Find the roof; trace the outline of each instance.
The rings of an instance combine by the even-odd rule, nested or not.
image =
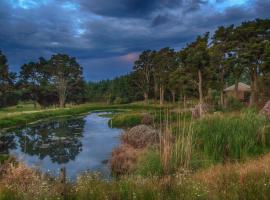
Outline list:
[[[238,84],[238,91],[251,91],[251,87],[248,85],[244,83],[240,82]],[[235,84],[231,86],[224,89],[224,91],[234,91],[235,89]]]

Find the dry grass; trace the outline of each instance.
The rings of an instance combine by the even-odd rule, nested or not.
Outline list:
[[[44,197],[57,198],[59,192],[56,191],[57,187],[54,187],[57,185],[52,184],[47,178],[36,171],[29,168],[24,164],[23,163],[19,163],[17,164],[10,164],[6,165],[4,170],[2,171],[3,175],[0,181],[0,185],[1,189],[2,187],[14,192],[19,195],[21,199],[41,199]]]
[[[242,163],[227,164],[223,165],[220,164],[212,167],[206,170],[200,171],[193,175],[193,179],[206,187],[209,193],[209,199],[233,199],[237,198],[244,199],[270,199],[270,154],[267,155]]]
[[[112,154],[110,162],[110,166],[114,174],[119,175],[127,174],[134,170],[136,165],[138,156],[141,151],[137,149],[136,149],[130,145],[126,144],[122,144],[112,152]]]

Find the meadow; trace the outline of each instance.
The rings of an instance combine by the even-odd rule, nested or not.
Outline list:
[[[178,112],[181,108],[177,105],[157,106],[153,105],[147,106],[137,103],[136,104],[118,105],[88,104],[77,106],[68,106],[64,109],[52,109],[45,110],[39,109],[35,110],[28,105],[20,107],[20,111],[13,107],[0,111],[1,115],[0,126],[6,128],[16,125],[50,118],[77,115],[96,110],[105,110],[116,111],[121,108],[121,112],[114,112],[106,117],[111,117],[110,124],[114,127],[120,127],[128,130],[132,127],[142,123],[144,115],[152,116],[152,126],[161,132],[159,145],[150,145],[142,149],[136,149],[139,153],[130,171],[119,176],[115,176],[110,180],[103,180],[99,174],[87,172],[78,177],[76,183],[67,182],[63,190],[63,185],[59,179],[50,177],[30,169],[22,163],[15,162],[2,164],[2,173],[0,179],[0,199],[95,199],[99,200],[108,199],[154,199],[162,200],[169,199],[270,199],[270,156],[269,152],[270,146],[270,124],[268,119],[258,114],[255,109],[247,108],[232,112],[226,112],[212,113],[200,119],[192,119],[190,111]],[[6,116],[7,112],[14,115]],[[129,162],[128,158],[124,161]]]

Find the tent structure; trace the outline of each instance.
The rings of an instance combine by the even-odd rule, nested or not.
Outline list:
[[[233,85],[224,89],[224,92],[223,90],[226,100],[229,97],[233,97],[238,99],[239,101],[249,103],[250,99],[251,91],[251,87],[248,85],[244,83],[240,82],[239,81],[238,88],[238,92],[236,95],[235,86],[236,85]]]

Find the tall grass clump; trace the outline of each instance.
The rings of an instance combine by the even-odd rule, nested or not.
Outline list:
[[[216,162],[222,162],[240,160],[247,158],[247,157],[264,153],[270,146],[270,130],[266,119],[256,114],[254,111],[249,110],[239,114],[231,115],[217,115],[209,116],[198,121],[195,124],[194,130],[197,138],[197,150],[202,151],[206,156],[209,159]]]
[[[193,154],[194,145],[196,141],[194,137],[193,128],[193,123],[190,118],[190,116],[185,113],[172,113],[167,110],[166,113],[162,114],[160,126],[161,131],[160,144],[160,158],[163,168],[164,174],[172,174],[180,170],[185,172],[189,170],[191,166],[191,162]],[[162,120],[165,115],[165,119],[163,122]]]
[[[185,170],[189,170],[191,166],[191,162],[193,157],[193,153],[195,142],[196,142],[194,133],[193,128],[193,122],[187,122],[185,119],[184,121],[178,120],[177,126],[175,127],[176,129],[174,146],[172,159],[173,163],[172,164],[176,167],[174,168],[179,168],[179,167]]]

